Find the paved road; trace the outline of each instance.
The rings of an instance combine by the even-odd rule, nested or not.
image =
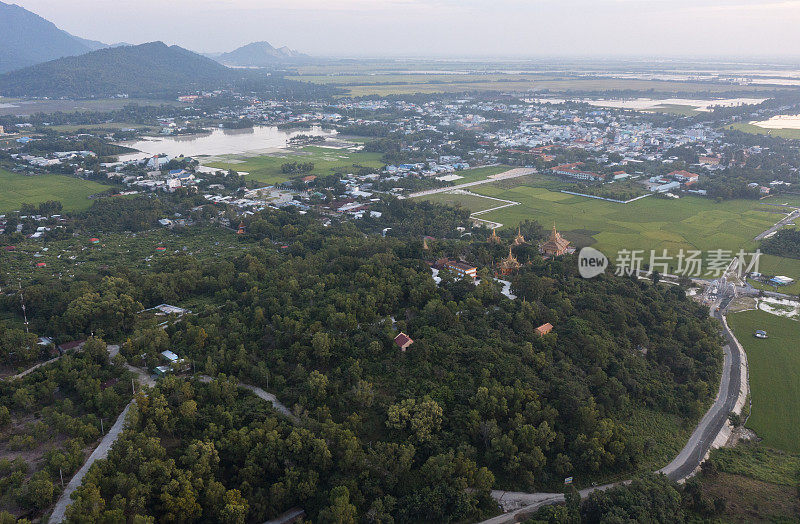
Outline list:
[[[800,210],[796,209],[786,217],[767,230],[758,235],[753,239],[757,241],[761,240],[768,235],[782,228],[782,227],[800,217]]]
[[[537,173],[536,169],[530,168],[516,168],[479,181],[470,182],[452,186],[428,190],[409,194],[407,198],[413,198],[451,191],[499,181],[526,176]]]
[[[109,431],[92,453],[89,458],[69,482],[65,488],[58,501],[48,522],[51,524],[56,524],[63,521],[67,507],[72,503],[71,495],[81,484],[86,474],[94,463],[100,459],[106,458],[112,445],[122,432],[126,415],[134,401],[132,400],[125,408]]]
[[[674,481],[682,480],[690,475],[703,461],[715,439],[725,425],[729,414],[734,409],[740,393],[742,356],[733,334],[727,327],[725,323],[721,322],[727,343],[723,348],[724,354],[723,372],[716,400],[695,429],[686,445],[673,461],[659,471]],[[562,493],[533,493],[511,492],[494,490],[491,496],[508,512],[487,520],[481,524],[503,524],[517,522],[519,518],[531,514],[544,505],[559,503],[565,501]],[[726,297],[718,307],[711,310],[713,316],[721,321],[722,313],[730,302],[732,297]],[[617,484],[608,484],[600,486],[587,488],[580,491],[581,497],[587,497],[592,491],[609,489]]]

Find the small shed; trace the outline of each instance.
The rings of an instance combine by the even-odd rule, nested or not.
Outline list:
[[[179,358],[177,354],[169,350],[164,350],[166,351],[161,352],[162,357],[167,361],[171,363],[175,363],[178,362]]]
[[[543,336],[551,332],[553,328],[552,324],[548,323],[546,323],[536,328],[536,332],[539,336]]]

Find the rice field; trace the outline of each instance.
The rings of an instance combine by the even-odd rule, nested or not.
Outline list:
[[[51,200],[56,200],[62,203],[64,210],[71,211],[88,209],[93,202],[87,197],[108,190],[108,186],[99,183],[61,175],[40,175],[28,176],[10,172],[0,169],[0,213],[16,210],[20,208],[23,203],[37,204]]]
[[[285,182],[298,175],[283,174],[280,167],[287,162],[310,162],[314,164],[314,169],[308,175],[324,176],[339,173],[347,174],[354,171],[359,166],[378,169],[384,166],[381,153],[355,152],[344,149],[337,149],[314,146],[307,146],[298,151],[293,151],[281,154],[274,154],[255,156],[235,156],[225,157],[204,164],[210,167],[227,170],[231,169],[247,173],[246,178],[253,179],[265,184],[270,185]]]
[[[800,452],[800,361],[800,322],[757,310],[738,313],[728,316],[728,322],[747,353],[752,404],[751,414],[746,426],[754,430],[763,441],[764,445],[790,452]],[[760,340],[754,337],[755,330],[765,330],[769,338]]]

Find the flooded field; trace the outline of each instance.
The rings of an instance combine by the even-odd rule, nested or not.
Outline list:
[[[767,120],[754,122],[750,123],[756,126],[767,129],[800,129],[800,115],[777,115]]]
[[[288,147],[289,138],[299,135],[306,135],[332,137],[336,135],[336,131],[324,130],[319,127],[285,130],[272,126],[257,126],[252,128],[231,130],[223,129],[215,129],[206,133],[183,136],[171,136],[157,137],[121,143],[122,145],[136,149],[141,152],[122,156],[123,160],[142,158],[159,154],[165,154],[172,157],[181,156],[213,156],[237,154],[267,152]]]

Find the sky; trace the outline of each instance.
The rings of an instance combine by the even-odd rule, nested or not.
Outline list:
[[[278,47],[284,45],[315,56],[366,57],[539,57],[544,56],[677,57],[800,57],[800,0],[347,0],[9,0],[46,18],[74,35],[110,43],[125,42],[135,44],[157,40],[202,52],[228,51],[249,42],[265,40]]]

